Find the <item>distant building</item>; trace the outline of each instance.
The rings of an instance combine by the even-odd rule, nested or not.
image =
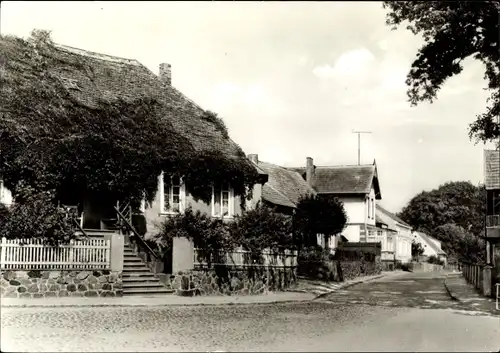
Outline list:
[[[412,234],[415,242],[420,244],[424,250],[422,255],[427,258],[431,256],[434,256],[441,260],[445,262],[447,261],[447,256],[445,252],[441,249],[442,243],[433,237],[422,232],[414,231]]]

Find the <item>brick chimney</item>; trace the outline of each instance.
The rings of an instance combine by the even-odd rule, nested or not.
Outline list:
[[[314,170],[315,168],[313,162],[313,158],[309,157],[307,157],[306,160],[306,180],[308,183],[308,184],[312,186],[312,179],[314,175]]]
[[[169,86],[171,86],[171,79],[172,81],[171,74],[171,65],[167,63],[161,63],[159,66],[159,78],[161,82]]]
[[[250,154],[246,157],[252,162],[253,162],[253,163],[258,165],[258,154]]]

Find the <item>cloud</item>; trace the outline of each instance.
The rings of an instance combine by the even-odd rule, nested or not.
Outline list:
[[[332,68],[329,64],[319,65],[313,69],[313,74],[320,78],[327,79],[335,78],[344,79],[359,79],[363,80],[369,72],[373,65],[375,58],[373,54],[366,48],[359,48],[342,53],[335,62]]]
[[[314,75],[320,78],[326,79],[331,78],[335,76],[335,69],[329,65],[321,65],[323,66],[318,66],[314,68],[312,72],[313,72]]]

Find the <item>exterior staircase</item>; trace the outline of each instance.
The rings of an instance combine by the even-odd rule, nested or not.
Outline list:
[[[123,286],[123,296],[130,296],[135,295],[142,296],[162,296],[174,293],[174,291],[164,286],[151,270],[138,255],[136,255],[130,246],[126,244],[124,246],[124,260],[122,276]],[[117,233],[115,230],[84,229],[85,234],[91,238],[105,238]],[[83,235],[81,231],[77,231],[77,235]]]
[[[162,296],[174,293],[174,290],[166,288],[147,266],[140,257],[136,255],[128,245],[124,245],[124,265],[122,277],[123,283],[123,295],[126,296],[138,295],[143,296]]]

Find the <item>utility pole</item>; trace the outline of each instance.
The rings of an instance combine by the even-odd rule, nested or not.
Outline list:
[[[358,134],[358,165],[360,165],[360,138],[361,134],[370,134],[373,132],[367,131],[357,131],[353,130],[352,133],[354,133]]]

